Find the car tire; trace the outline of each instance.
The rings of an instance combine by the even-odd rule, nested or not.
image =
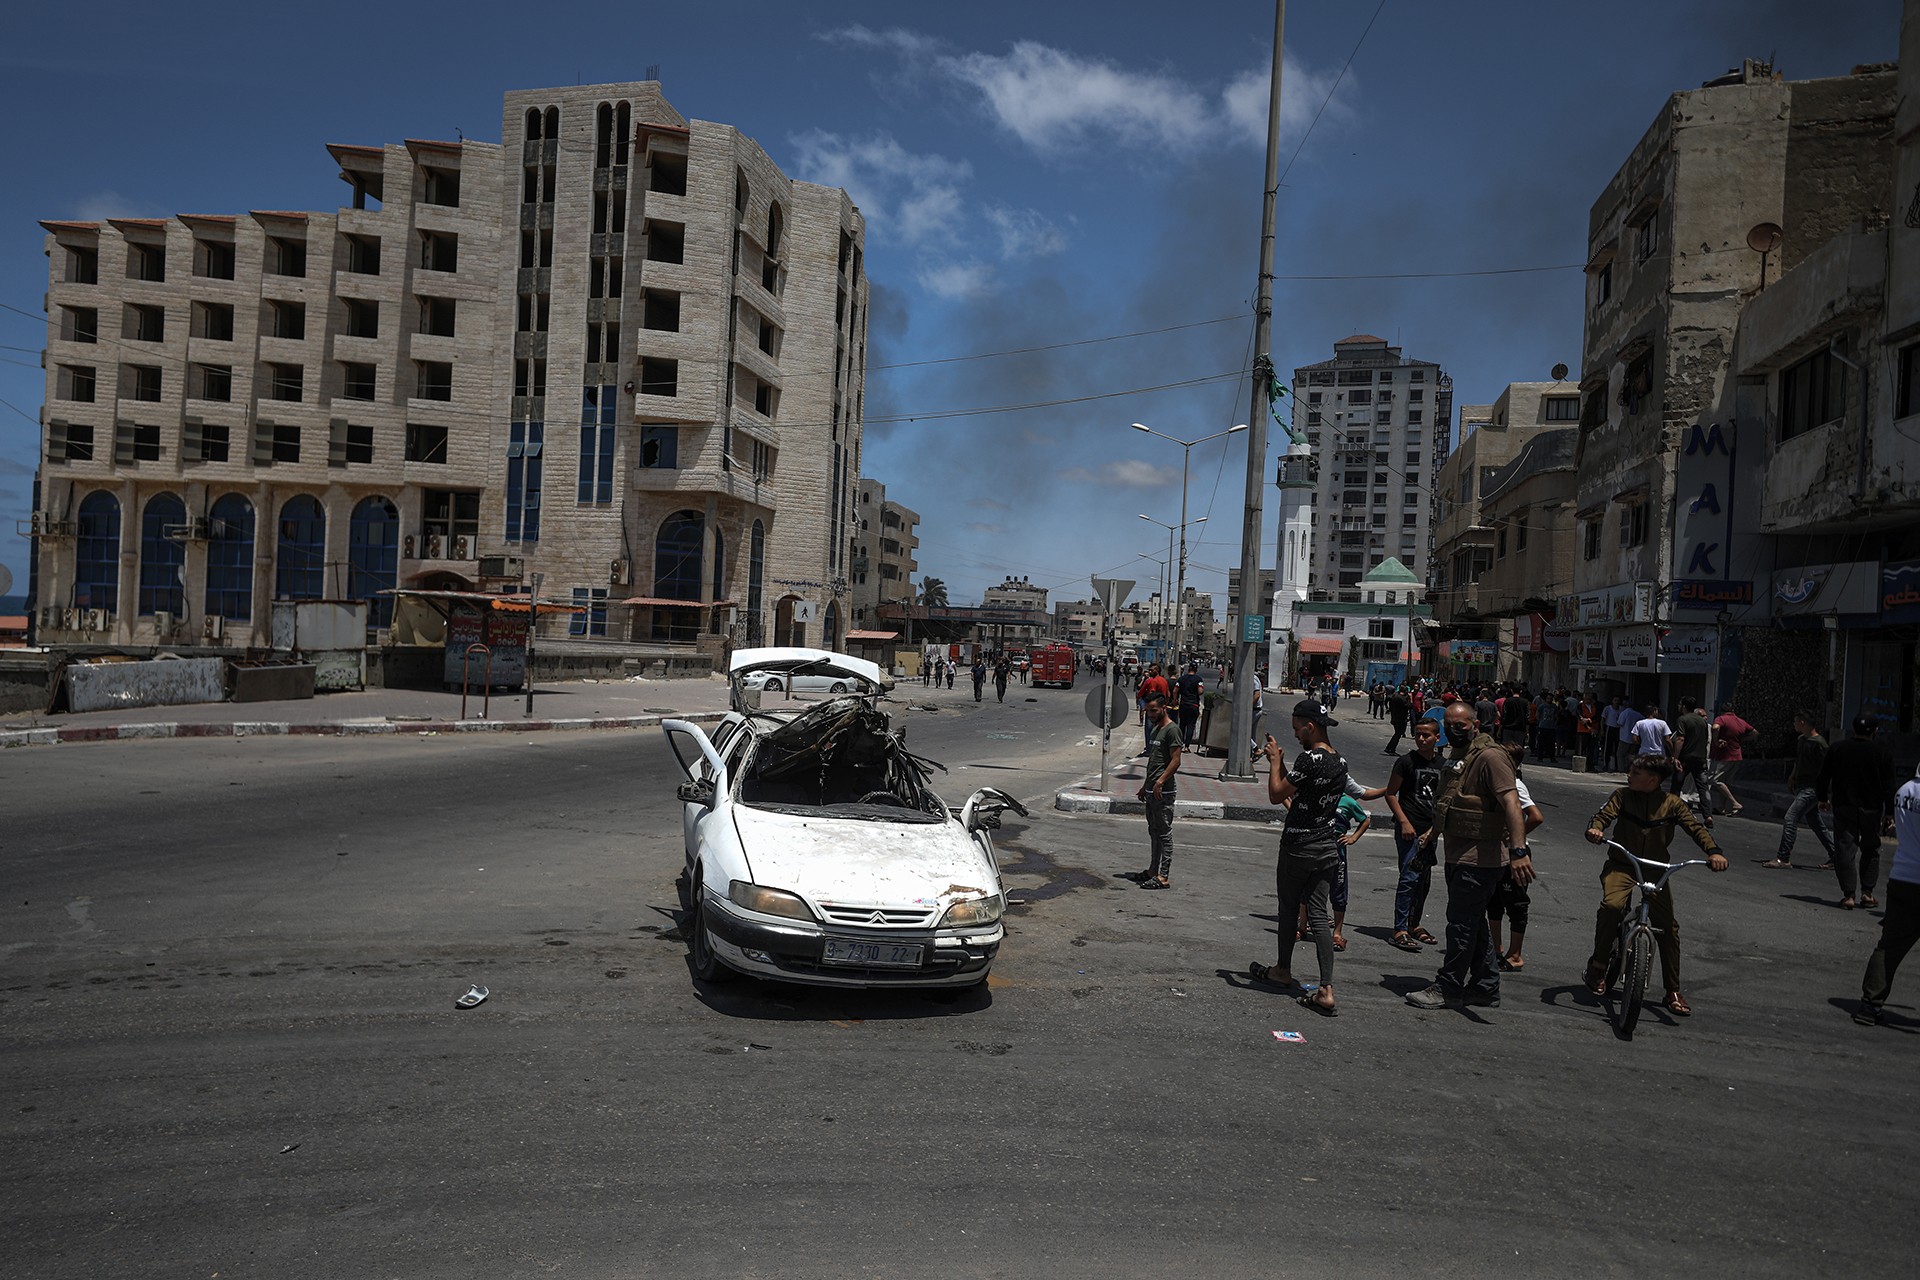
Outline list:
[[[776,679],[768,679],[763,686],[763,690],[767,692],[779,692],[783,689],[780,681]]]
[[[831,687],[831,692],[836,695],[841,695],[848,692],[848,685],[844,682],[835,682]]]
[[[721,985],[732,981],[737,975],[713,951],[709,943],[703,903],[696,883],[694,888],[695,900],[690,913],[690,922],[688,928],[690,958],[695,978],[703,984]]]

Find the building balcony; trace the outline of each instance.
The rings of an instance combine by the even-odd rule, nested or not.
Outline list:
[[[1736,339],[1740,373],[1757,374],[1779,369],[1814,350],[1826,348],[1831,337],[1884,305],[1887,257],[1884,234],[1853,233],[1833,238],[1747,304],[1740,317]]]

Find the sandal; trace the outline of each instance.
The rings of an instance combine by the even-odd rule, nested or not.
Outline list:
[[[1794,866],[1790,861],[1777,858],[1765,861],[1759,864],[1761,867],[1769,869],[1790,869]]]
[[[1317,993],[1309,995],[1298,997],[1296,1003],[1303,1007],[1329,1018],[1339,1016],[1339,1009],[1336,1003],[1330,1001],[1322,1002]]]
[[[1680,1017],[1690,1016],[1692,1010],[1682,994],[1677,991],[1668,991],[1665,996],[1662,1003],[1669,1012]]]
[[[1583,981],[1588,990],[1596,996],[1604,997],[1608,992],[1607,965],[1600,962],[1590,962],[1586,969]]]
[[[1848,911],[1854,910],[1856,906],[1855,899],[1850,898],[1843,898],[1839,904],[1840,908]]]
[[[1248,967],[1247,974],[1252,980],[1281,990],[1299,990],[1301,984],[1290,975],[1277,975],[1275,967],[1253,962]]]
[[[1423,928],[1416,928],[1411,931],[1412,938],[1421,943],[1428,945],[1438,945],[1439,940]]]
[[[1499,968],[1504,971],[1518,971],[1524,969],[1525,965],[1523,958],[1515,956],[1502,956],[1499,960]]]
[[[1422,949],[1421,945],[1413,939],[1412,935],[1404,930],[1395,933],[1389,938],[1390,945],[1407,952],[1414,953],[1419,953]]]
[[[1165,890],[1170,888],[1170,880],[1150,876],[1139,881],[1139,887],[1148,890]]]
[[[1878,908],[1880,905],[1879,900],[1869,893],[1862,894],[1858,900],[1858,906],[1863,909]]]
[[[1344,952],[1347,948],[1348,943],[1346,938],[1342,934],[1335,933],[1332,942],[1335,952]]]

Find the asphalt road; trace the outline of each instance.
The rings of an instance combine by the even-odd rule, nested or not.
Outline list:
[[[1144,862],[1143,824],[1046,812],[1006,828],[1002,855],[1018,906],[989,990],[953,1001],[770,988],[700,991],[689,978],[672,882],[681,857],[671,762],[654,733],[487,738],[182,740],[21,749],[0,753],[6,929],[0,936],[0,1063],[4,1063],[1,1276],[1266,1275],[1328,1270],[1449,1276],[1664,1273],[1710,1267],[1759,1275],[1906,1275],[1920,1237],[1910,1209],[1920,972],[1903,976],[1889,1028],[1860,1030],[1847,1019],[1875,921],[1837,909],[1830,875],[1758,870],[1775,828],[1722,820],[1735,870],[1679,883],[1692,1019],[1650,1014],[1633,1043],[1620,1042],[1576,983],[1590,936],[1598,860],[1576,834],[1608,784],[1546,771],[1529,962],[1496,1011],[1421,1014],[1399,998],[1431,977],[1434,959],[1387,948],[1390,842],[1370,835],[1354,860],[1353,944],[1337,970],[1343,1017],[1324,1021],[1233,976],[1273,952],[1272,831],[1254,824],[1182,823],[1173,893],[1144,894],[1110,874]],[[1036,797],[1093,765],[1079,691],[907,714],[913,747],[951,766],[950,800],[987,781]],[[1384,778],[1383,731],[1347,722],[1334,735],[1365,780]],[[494,992],[477,1010],[452,1007],[471,980]]]

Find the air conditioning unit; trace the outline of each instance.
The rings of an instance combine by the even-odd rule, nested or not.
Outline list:
[[[483,578],[519,579],[523,573],[523,561],[522,557],[497,556],[488,556],[479,558],[478,575]]]
[[[430,534],[424,536],[424,554],[422,558],[434,560],[443,558],[443,536],[436,534]]]
[[[104,631],[107,626],[107,610],[94,608],[85,610],[83,620],[83,630],[90,632],[97,632]]]
[[[409,559],[415,559],[416,543],[413,535],[405,535],[402,540],[402,558]]]
[[[472,538],[468,535],[456,535],[451,539],[452,553],[452,559],[464,561],[472,558]]]
[[[173,614],[167,611],[156,611],[154,625],[156,637],[161,638],[171,637],[177,621]]]
[[[624,586],[629,585],[631,580],[631,561],[621,557],[610,562],[610,580],[612,584]]]
[[[64,628],[66,611],[59,606],[47,606],[42,609],[40,615],[40,627],[51,630]]]
[[[205,615],[203,626],[203,638],[208,643],[213,643],[221,641],[224,635],[224,617],[220,615]]]
[[[76,631],[80,629],[84,620],[82,611],[76,608],[69,608],[64,610],[63,629],[70,631]]]
[[[190,517],[185,523],[166,526],[163,532],[167,539],[175,541],[205,541],[208,537],[208,524],[204,517]]]

